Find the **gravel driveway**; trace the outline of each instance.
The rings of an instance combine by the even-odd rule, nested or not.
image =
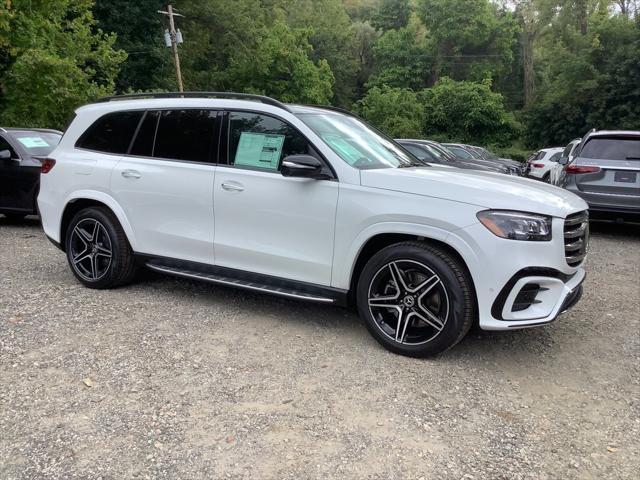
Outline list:
[[[594,226],[584,298],[572,311],[547,328],[497,334],[474,332],[454,349],[435,359],[415,360],[387,353],[369,336],[355,314],[337,308],[301,303],[147,273],[135,285],[111,291],[94,291],[81,287],[71,275],[64,256],[43,237],[36,219],[13,224],[0,217],[0,479],[80,478],[84,479],[167,478],[344,479],[348,478],[423,479],[633,479],[640,469],[640,229]]]

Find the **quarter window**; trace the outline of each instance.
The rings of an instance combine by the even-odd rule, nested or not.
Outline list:
[[[217,132],[216,125],[217,111],[207,110],[172,110],[161,112],[157,129],[155,145],[153,156],[160,158],[201,162],[210,162],[214,153],[214,147],[217,147]]]
[[[278,171],[282,158],[290,155],[303,154],[318,156],[304,136],[291,126],[273,117],[247,112],[230,112],[229,150],[229,163],[239,167],[261,169],[273,171]]]
[[[107,114],[101,117],[97,120],[84,132],[76,143],[76,147],[107,153],[120,154],[126,154],[135,131],[143,115],[144,111],[122,111]]]

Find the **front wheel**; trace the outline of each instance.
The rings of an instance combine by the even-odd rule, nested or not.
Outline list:
[[[407,356],[422,357],[438,354],[450,348],[460,341],[469,330],[475,317],[475,296],[469,275],[456,259],[445,251],[421,242],[403,242],[386,247],[373,256],[366,265],[359,279],[357,289],[357,302],[359,313],[373,337],[388,350]]]
[[[82,210],[73,217],[66,232],[65,243],[67,258],[72,271],[78,280],[84,285],[90,288],[103,289],[113,288],[130,282],[134,277],[137,269],[131,248],[124,232],[115,215],[107,209],[96,207],[91,207]]]

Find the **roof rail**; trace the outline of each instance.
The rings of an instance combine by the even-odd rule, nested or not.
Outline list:
[[[120,100],[154,98],[215,98],[228,99],[249,100],[256,101],[279,108],[291,113],[287,105],[277,100],[267,96],[252,94],[228,92],[158,92],[152,93],[141,93],[120,95],[101,98],[92,103],[101,103]]]
[[[304,106],[315,108],[323,109],[333,111],[340,113],[360,119],[362,118],[358,116],[358,115],[351,111],[343,108],[334,106],[326,105],[316,105],[308,104]]]

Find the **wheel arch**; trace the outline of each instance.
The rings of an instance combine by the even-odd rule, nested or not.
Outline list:
[[[113,198],[101,192],[79,192],[73,197],[68,199],[62,214],[60,228],[60,245],[64,252],[66,234],[70,221],[76,213],[85,208],[92,207],[99,207],[107,209],[113,213],[122,227],[132,249],[136,251],[135,237],[131,226],[123,210]]]
[[[449,237],[445,235],[440,238],[414,233],[383,232],[374,234],[365,241],[360,248],[354,262],[349,279],[349,301],[350,305],[355,305],[355,295],[357,283],[364,267],[371,257],[383,248],[398,243],[409,241],[419,241],[428,245],[441,249],[453,257],[466,272],[470,281],[473,292],[474,301],[478,309],[475,281],[474,277],[467,261],[457,247],[446,241]]]

